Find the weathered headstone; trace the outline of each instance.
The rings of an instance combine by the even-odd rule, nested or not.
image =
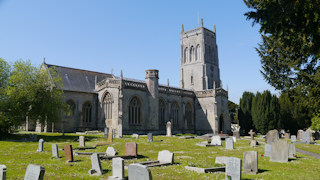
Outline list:
[[[106,126],[104,129],[104,137],[108,137],[108,128]]]
[[[167,150],[162,150],[164,151],[160,151],[158,154],[158,161],[161,163],[168,163],[173,164],[174,160],[174,153],[171,153],[171,152]]]
[[[113,158],[112,161],[112,176],[109,176],[108,180],[123,180],[125,179],[124,174],[124,159],[123,159],[119,157],[117,158]]]
[[[131,142],[130,143],[126,143],[125,146],[125,152],[126,156],[131,156],[138,157],[138,147],[137,143]]]
[[[139,134],[132,134],[132,136],[130,137],[134,138],[139,139]]]
[[[230,157],[224,156],[217,156],[215,159],[215,164],[220,164],[225,165],[227,163],[227,159]]]
[[[227,161],[225,175],[226,179],[228,179],[228,177],[231,177],[232,180],[241,180],[241,159],[233,157],[229,157]]]
[[[254,135],[257,133],[253,132],[252,128],[248,134],[250,135],[252,141],[253,139],[254,141]]]
[[[43,152],[43,147],[44,141],[45,140],[41,139],[39,141],[37,152]]]
[[[41,166],[32,164],[29,164],[27,167],[26,174],[25,172],[24,180],[43,180],[45,172],[45,168]]]
[[[302,140],[300,140],[304,143],[310,144],[311,140],[311,137],[309,132],[305,131],[303,131],[302,134]]]
[[[147,136],[147,142],[153,142],[153,134],[152,133],[148,133]]]
[[[97,153],[93,153],[91,156],[91,159],[92,169],[89,170],[89,174],[92,175],[102,175],[102,171],[99,155]]]
[[[115,138],[116,136],[116,134],[115,129],[112,129],[112,137]]]
[[[68,162],[73,162],[73,154],[72,145],[65,145],[64,147],[65,157],[65,161]]]
[[[251,174],[257,174],[258,170],[258,155],[256,151],[245,151],[247,152],[243,152],[243,169],[244,173]]]
[[[264,155],[266,157],[270,157],[271,151],[271,144],[265,144]]]
[[[266,143],[268,144],[272,144],[270,143],[275,142],[279,140],[279,134],[278,130],[275,129],[273,130],[268,131],[267,135],[266,136]]]
[[[236,137],[236,139],[240,139],[240,132],[238,131],[234,131],[233,134],[234,137]]]
[[[152,180],[152,177],[150,169],[146,166],[139,164],[130,164],[128,168],[128,178],[131,180]]]
[[[289,147],[289,152],[288,157],[291,158],[296,158],[296,149],[295,144],[291,144],[290,142],[288,149]]]
[[[232,138],[226,138],[225,142],[226,144],[225,148],[228,149],[234,149],[234,144]]]
[[[169,120],[166,125],[166,133],[167,131],[166,136],[172,137],[170,136],[172,136],[172,132],[171,129],[172,131],[171,127],[172,129],[171,123]]]
[[[85,137],[83,136],[79,136],[79,142],[80,146],[79,144],[80,147],[85,147]]]
[[[4,165],[0,165],[0,180],[6,180],[6,166]]]
[[[57,144],[52,144],[52,157],[57,158],[59,158],[59,152],[58,149],[59,151],[58,146]]]
[[[222,145],[221,137],[219,136],[212,136],[211,141],[211,145],[215,145],[220,146]]]
[[[113,132],[111,128],[109,128],[108,131],[107,144],[112,144],[113,140]]]
[[[283,163],[284,162],[288,162],[288,155],[289,151],[288,148],[288,144],[287,142],[283,140],[278,140],[280,141],[274,142],[271,144],[271,148],[270,161],[273,162],[279,162]]]
[[[291,135],[291,142],[294,143],[298,140],[297,139],[295,135]]]
[[[285,133],[284,137],[286,138],[284,139],[289,139],[290,137],[290,133]]]
[[[297,131],[297,140],[300,141],[302,140],[302,132],[304,132],[304,131],[300,129],[300,130]]]
[[[115,147],[108,147],[106,151],[106,156],[115,156],[117,152],[116,151],[114,148]]]

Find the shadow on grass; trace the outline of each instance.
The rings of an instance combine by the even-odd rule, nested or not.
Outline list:
[[[38,141],[40,139],[44,139],[44,141],[49,142],[64,142],[69,141],[74,142],[78,141],[80,135],[72,134],[65,134],[64,137],[61,133],[61,135],[52,135],[38,134],[37,137]],[[31,142],[30,139],[29,134],[10,134],[0,139],[1,140],[5,141],[20,142]],[[86,141],[89,141],[96,138],[100,138],[100,137],[90,135],[92,136],[85,136]]]
[[[262,169],[258,169],[258,173],[261,173],[266,172],[271,170]]]

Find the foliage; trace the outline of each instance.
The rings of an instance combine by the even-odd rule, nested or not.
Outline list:
[[[277,89],[289,93],[299,101],[301,105],[315,110],[315,112],[319,112],[320,98],[320,74],[319,70],[320,66],[319,60],[320,54],[320,0],[295,1],[289,0],[268,1],[256,0],[244,0],[245,4],[254,10],[245,14],[248,20],[253,20],[253,24],[261,24],[260,31],[262,37],[262,41],[257,49],[260,57],[263,70],[261,72],[268,83]]]
[[[311,119],[312,122],[311,129],[316,131],[320,131],[320,117],[316,116]]]
[[[229,100],[228,102],[229,112],[231,120],[232,123],[236,124],[240,123],[238,121],[238,108],[239,106],[233,102]]]
[[[4,60],[0,58],[0,134],[2,134],[6,133],[9,126],[9,121],[8,123],[7,115],[4,110],[7,106],[8,102],[8,100],[5,89],[8,86],[10,73],[10,65]]]
[[[249,92],[244,92],[241,98],[240,99],[239,108],[238,112],[239,124],[242,130],[246,131],[244,132],[246,133],[250,131],[250,129],[255,129],[253,125],[252,116],[252,112],[251,114],[252,108],[252,101],[255,95],[253,93]]]

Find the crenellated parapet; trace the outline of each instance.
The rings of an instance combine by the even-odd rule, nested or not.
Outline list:
[[[221,96],[228,98],[228,92],[225,90],[221,88],[217,88],[215,89],[211,89],[200,91],[196,91],[195,93],[198,98],[208,97],[212,97]]]

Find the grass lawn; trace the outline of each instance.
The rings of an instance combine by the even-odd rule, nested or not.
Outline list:
[[[201,167],[210,167],[217,166],[214,162],[216,156],[226,156],[242,158],[244,151],[258,151],[258,163],[259,173],[256,175],[241,174],[243,179],[320,179],[320,160],[298,153],[298,158],[287,163],[282,163],[270,162],[268,157],[259,156],[264,153],[264,143],[255,148],[249,147],[249,139],[238,140],[235,144],[235,150],[224,150],[224,141],[222,147],[200,147],[195,145],[197,142],[204,141],[199,139],[179,139],[179,137],[154,136],[154,141],[163,140],[162,142],[155,142],[147,143],[147,136],[142,136],[138,139],[133,139],[126,135],[123,139],[114,139],[113,147],[117,150],[119,155],[125,155],[125,142],[136,142],[138,145],[138,152],[142,157],[134,160],[125,160],[126,165],[136,162],[141,162],[149,160],[156,160],[159,151],[166,150],[173,152],[176,165],[150,168],[154,180],[163,179],[223,179],[225,174],[221,173],[200,174],[185,169],[185,166],[190,165]],[[87,170],[91,169],[91,163],[90,156],[74,156],[75,162],[65,164],[64,151],[59,150],[60,159],[52,159],[51,144],[57,143],[60,150],[65,144],[72,144],[74,148],[78,147],[79,143],[75,141],[79,136],[75,134],[67,134],[61,137],[61,134],[43,133],[38,135],[38,139],[42,138],[45,140],[44,147],[44,152],[36,152],[38,146],[38,142],[26,142],[0,141],[0,164],[5,164],[7,167],[7,179],[23,179],[28,163],[40,165],[45,167],[45,179],[106,179],[112,175],[112,160],[108,160],[100,161],[105,174],[98,177],[89,175]],[[91,140],[86,142],[86,146],[93,146],[98,143],[106,142],[106,138],[98,135],[88,135],[85,137]],[[88,150],[80,152],[105,152],[108,146],[100,146],[95,149]],[[317,149],[319,154],[319,146],[315,147],[311,145],[297,144],[297,147],[303,149],[304,146],[308,146],[308,150]],[[15,139],[23,138],[22,134],[12,136]],[[264,140],[258,139],[259,143]],[[127,177],[127,169],[125,174]]]

